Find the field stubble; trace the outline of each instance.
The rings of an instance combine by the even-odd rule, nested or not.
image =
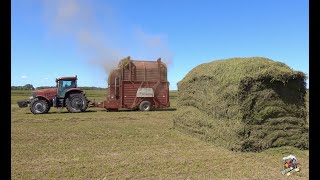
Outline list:
[[[15,101],[28,98],[29,92],[12,91],[11,120],[11,167],[12,179],[134,179],[282,179],[287,178],[280,174],[282,157],[292,154],[296,156],[301,164],[301,172],[291,175],[288,179],[309,179],[309,151],[301,150],[291,147],[272,148],[260,153],[249,153],[233,152],[226,149],[179,132],[173,128],[172,117],[175,111],[159,111],[143,112],[135,111],[107,112],[102,109],[89,108],[87,112],[79,114],[75,113],[68,113],[64,108],[61,112],[53,107],[49,114],[39,115],[32,115],[28,108],[19,109]],[[104,91],[87,91],[88,98],[104,100]],[[172,92],[170,96],[172,107],[176,108],[176,92]]]

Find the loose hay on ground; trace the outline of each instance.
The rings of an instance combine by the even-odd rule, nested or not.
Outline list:
[[[284,146],[288,145],[298,147],[304,149],[308,149],[308,129],[306,125],[306,108],[305,103],[306,85],[305,81],[306,77],[302,72],[293,70],[283,63],[274,61],[270,59],[261,57],[254,57],[250,58],[234,58],[215,61],[199,65],[189,72],[178,84],[178,94],[177,103],[178,109],[174,118],[174,123],[177,128],[232,150],[249,151],[258,151],[272,147]]]

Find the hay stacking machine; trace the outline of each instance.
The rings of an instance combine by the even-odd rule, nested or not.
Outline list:
[[[106,100],[101,102],[92,101],[87,99],[85,92],[77,87],[77,76],[69,76],[58,78],[56,80],[56,87],[54,88],[42,89],[33,91],[29,101],[18,101],[19,108],[27,107],[30,103],[30,111],[34,114],[41,114],[48,113],[51,107],[61,108],[66,107],[69,112],[73,113],[77,113],[86,111],[87,107],[95,107],[104,108],[110,111],[120,110],[122,109],[148,111],[153,109],[170,108],[169,95],[169,83],[167,80],[167,68],[165,63],[161,62],[161,57],[156,61],[145,61],[131,60],[130,56],[120,61],[118,67],[112,70],[109,75],[108,82],[108,95]]]
[[[108,80],[108,95],[106,100],[102,102],[92,102],[91,106],[104,108],[111,111],[115,110],[124,109],[147,111],[154,109],[168,108],[170,106],[169,97],[169,83],[167,79],[167,68],[165,63],[161,62],[161,58],[158,58],[157,61],[153,61],[131,60],[129,55],[129,57],[122,59],[119,63],[118,67],[110,72]]]

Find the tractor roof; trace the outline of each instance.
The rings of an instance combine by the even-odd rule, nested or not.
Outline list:
[[[65,77],[56,78],[56,81],[63,80],[77,80],[77,76],[63,76]]]

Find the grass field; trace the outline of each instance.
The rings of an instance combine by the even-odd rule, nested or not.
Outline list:
[[[52,108],[49,114],[39,115],[32,115],[28,108],[19,109],[15,101],[28,99],[31,91],[11,91],[11,169],[12,179],[309,179],[309,151],[301,150],[291,147],[285,147],[269,149],[260,153],[248,153],[234,152],[197,139],[173,129],[172,116],[176,111],[157,111],[143,112],[135,111],[107,112],[103,109],[90,108],[84,113],[67,113],[66,109],[59,110]],[[300,163],[301,171],[288,177],[281,176],[282,164],[282,158],[291,154],[295,155]],[[86,90],[89,99],[104,100],[106,92],[99,90]],[[172,108],[176,108],[176,92],[172,91],[170,97]]]

